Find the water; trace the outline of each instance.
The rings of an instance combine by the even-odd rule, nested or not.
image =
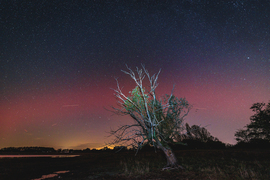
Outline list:
[[[25,157],[23,158],[28,157],[26,158],[33,157],[46,157],[57,158],[61,158],[76,157],[81,155],[0,155],[0,158],[20,158]]]
[[[42,157],[59,158],[67,158],[81,156],[79,155],[0,155],[0,159],[3,158],[29,158]],[[33,179],[31,180],[43,180],[49,178],[51,178],[59,176],[59,174],[62,174],[70,172],[69,170],[64,170],[66,171],[58,171],[54,172],[51,174],[46,175],[42,175],[41,178]]]
[[[41,178],[33,179],[31,180],[43,180],[49,178],[55,177],[59,175],[60,174],[67,173],[70,171],[68,170],[66,171],[58,171],[51,174],[46,175],[42,175],[42,177]]]

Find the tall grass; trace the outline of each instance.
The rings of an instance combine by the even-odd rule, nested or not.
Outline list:
[[[215,151],[180,151],[176,153],[178,159],[179,165],[183,166],[186,170],[177,170],[161,172],[162,167],[166,164],[166,159],[160,154],[150,153],[141,157],[137,157],[126,159],[122,159],[120,163],[121,169],[124,175],[128,177],[135,176],[147,177],[154,176],[163,179],[165,179],[172,176],[177,178],[180,177],[186,179],[213,179],[211,180],[220,179],[229,179],[227,180],[236,179],[240,180],[245,179],[255,180],[266,179],[270,179],[270,154],[265,157],[258,155],[258,151],[254,153],[250,152],[245,153],[243,152]]]
[[[129,176],[143,175],[147,173],[149,173],[150,169],[149,162],[147,162],[140,160],[135,160],[135,161],[132,159],[127,159],[129,160],[121,161],[120,160],[120,165],[122,168],[124,175]]]

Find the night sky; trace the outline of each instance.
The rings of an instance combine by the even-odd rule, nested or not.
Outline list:
[[[179,97],[185,97],[194,107],[184,121],[191,125],[195,124],[204,127],[214,136],[223,142],[235,144],[234,134],[237,129],[242,128],[250,122],[249,118],[253,113],[249,108],[256,102],[269,102],[270,96],[270,2],[250,0],[215,1],[199,0],[165,1],[150,0],[86,1],[41,0],[36,1],[22,0],[2,0],[0,4],[0,148],[14,146],[47,146],[57,148],[69,148],[78,149],[103,147],[110,139],[107,132],[121,124],[130,123],[129,117],[115,115],[105,109],[117,104],[112,88],[116,88],[116,77],[124,91],[128,93],[135,85],[128,75],[121,72],[126,69],[125,63],[134,70],[142,64],[153,74],[161,68],[158,87],[156,91],[159,96],[170,94],[172,88],[175,83],[174,94]]]

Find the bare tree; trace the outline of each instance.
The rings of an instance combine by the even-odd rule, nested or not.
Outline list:
[[[183,168],[177,164],[177,159],[168,144],[174,142],[178,136],[184,130],[183,122],[184,118],[188,113],[191,107],[185,98],[178,98],[173,95],[173,89],[170,95],[168,95],[158,100],[155,91],[158,85],[157,81],[160,69],[158,73],[151,76],[142,64],[142,69],[137,68],[135,73],[127,66],[128,71],[122,71],[133,79],[136,85],[136,87],[130,92],[130,96],[125,95],[122,91],[117,80],[117,89],[114,89],[116,98],[118,99],[118,107],[113,107],[113,112],[120,115],[128,115],[133,119],[133,123],[120,126],[117,130],[113,130],[109,133],[116,138],[114,140],[111,144],[126,145],[135,147],[138,151],[144,144],[150,144],[157,148],[161,149],[164,152],[167,159],[167,166],[164,168]],[[144,79],[146,76],[148,80],[148,86],[143,86]]]

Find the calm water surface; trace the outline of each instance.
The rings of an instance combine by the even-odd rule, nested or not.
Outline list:
[[[3,158],[28,158],[43,157],[60,158],[67,158],[81,156],[79,155],[0,155],[0,159]],[[31,179],[34,180],[44,180],[48,178],[51,178],[59,176],[60,179],[59,173],[60,174],[68,173],[70,171],[68,170],[64,171],[58,171],[51,174],[43,175],[42,176],[42,177],[35,179]]]
[[[67,173],[70,171],[68,170],[66,171],[58,171],[53,173],[53,174],[44,175],[43,174],[41,178],[33,179],[31,180],[43,180],[49,178],[55,177],[59,175],[60,174]]]

